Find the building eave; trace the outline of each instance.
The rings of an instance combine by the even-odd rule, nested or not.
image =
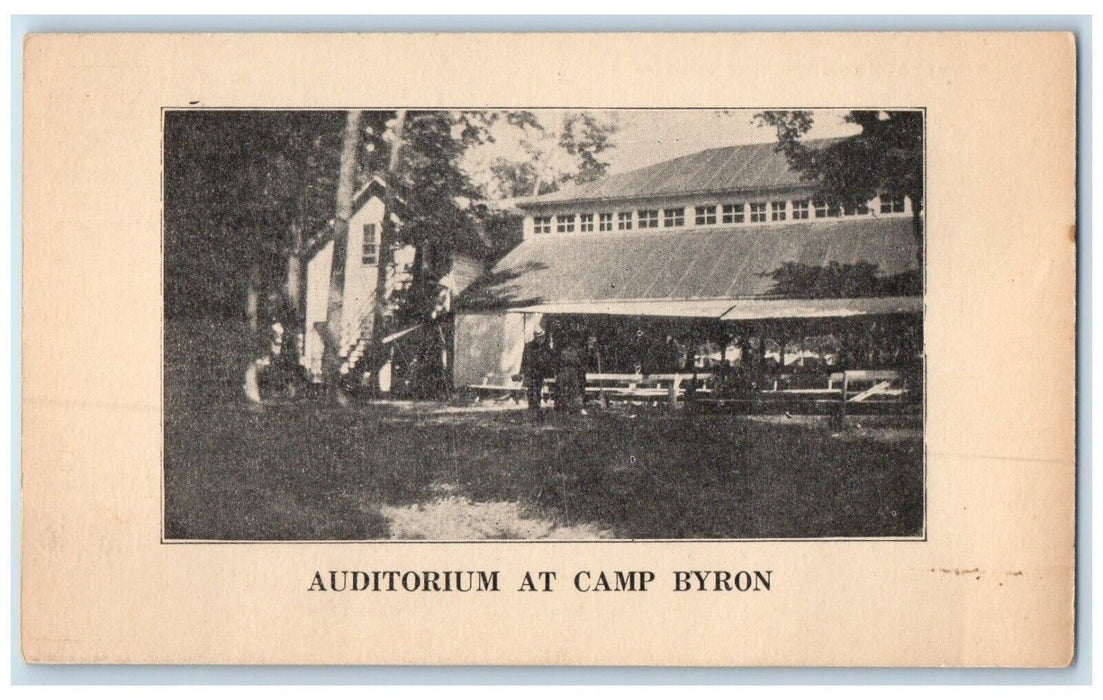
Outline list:
[[[810,182],[762,187],[694,191],[683,193],[578,198],[572,199],[546,200],[532,199],[515,203],[515,207],[525,212],[544,209],[556,209],[584,205],[592,205],[619,202],[626,203],[659,200],[691,200],[703,198],[716,198],[737,197],[746,197],[761,193],[803,191],[814,192],[817,188],[817,183]]]

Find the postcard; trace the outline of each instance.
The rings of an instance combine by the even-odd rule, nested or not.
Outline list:
[[[1076,49],[1072,35],[1054,33],[771,34],[33,35],[25,43],[23,261],[22,651],[29,663],[1067,666],[1075,655]]]

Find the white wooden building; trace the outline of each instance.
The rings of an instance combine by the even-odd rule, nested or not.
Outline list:
[[[369,340],[379,271],[380,249],[380,235],[385,214],[381,182],[374,178],[354,196],[349,226],[342,313],[340,357],[343,361],[343,371],[355,363],[363,353]],[[316,377],[320,376],[324,349],[323,332],[326,321],[333,254],[332,225],[309,242],[306,257],[305,330],[301,363]],[[479,255],[465,251],[452,252],[450,271],[440,282],[442,286],[441,310],[450,311],[452,297],[462,291],[485,271],[485,264]],[[395,251],[392,270],[388,277],[388,295],[410,282],[415,250],[412,246],[403,246]]]

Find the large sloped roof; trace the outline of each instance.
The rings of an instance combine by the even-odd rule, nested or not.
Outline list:
[[[460,309],[519,308],[556,303],[656,300],[693,301],[817,296],[788,289],[777,273],[790,262],[813,277],[861,268],[886,284],[853,296],[890,296],[915,294],[919,276],[911,219],[865,217],[778,225],[650,232],[543,235],[523,241],[457,301]]]
[[[517,206],[526,207],[542,204],[620,199],[661,196],[677,196],[759,190],[802,185],[801,174],[790,169],[785,155],[776,150],[776,142],[714,148],[623,173],[614,174],[593,182],[565,188],[557,192],[517,201]],[[824,139],[805,142],[810,147],[823,147],[841,139]]]

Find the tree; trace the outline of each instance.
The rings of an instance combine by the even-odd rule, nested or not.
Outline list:
[[[496,133],[520,134],[524,159],[516,163],[517,173],[524,172],[526,195],[541,186],[541,148],[548,148],[547,138],[555,138],[554,148],[576,163],[568,177],[597,177],[607,166],[596,157],[610,147],[615,125],[585,113],[568,113],[556,133],[546,133],[537,115],[530,111],[412,111],[388,114],[374,136],[374,144],[364,176],[379,175],[386,183],[386,218],[382,231],[375,313],[371,327],[371,349],[365,356],[375,377],[389,355],[381,340],[393,329],[387,325],[397,320],[404,327],[432,322],[439,309],[440,280],[449,272],[454,253],[459,249],[496,248],[488,236],[497,237],[505,227],[500,214],[480,203],[486,193],[476,186],[464,165],[465,157],[474,149],[494,142]],[[412,245],[414,258],[409,282],[387,297],[395,249]],[[420,363],[423,367],[439,363],[440,353],[428,345]],[[558,174],[553,187],[566,180],[563,173]]]
[[[378,383],[379,374],[378,369],[383,365],[383,342],[388,306],[388,281],[393,260],[396,212],[395,205],[398,200],[396,192],[399,186],[398,179],[398,171],[403,145],[407,110],[397,110],[390,128],[390,151],[388,155],[387,167],[382,177],[386,185],[383,198],[384,208],[384,217],[380,227],[379,252],[377,268],[377,280],[373,308],[373,318],[371,328],[371,346],[368,356],[376,360],[373,375]]]
[[[323,374],[333,387],[338,385],[342,331],[343,302],[349,227],[349,221],[353,213],[353,197],[355,193],[355,174],[360,146],[362,111],[350,110],[347,115],[341,146],[338,183],[336,195],[336,211],[333,223],[333,245],[326,319],[326,333],[322,363]]]
[[[343,287],[336,278],[345,271],[339,262],[354,192],[377,175],[386,183],[387,212],[380,248],[380,289],[387,289],[395,249],[408,244],[416,250],[411,283],[388,299],[380,293],[371,331],[374,342],[381,342],[394,318],[411,325],[432,319],[440,284],[456,249],[486,243],[486,232],[506,238],[507,221],[481,203],[487,192],[474,184],[462,161],[474,149],[493,142],[495,130],[518,134],[532,147],[519,161],[517,181],[528,177],[523,194],[548,190],[574,177],[592,177],[605,169],[599,154],[610,147],[615,128],[590,115],[566,116],[556,128],[545,130],[537,113],[528,111],[409,111],[402,120],[394,110],[361,112],[356,133],[350,132],[348,114],[340,111],[168,111],[165,121],[165,315],[228,316],[241,313],[247,285],[268,291],[285,282],[298,303],[305,257],[304,241],[335,233],[335,253],[327,318],[328,334],[339,336]],[[325,373],[331,378],[339,364],[333,356],[324,359]],[[545,186],[537,182],[552,173]]]
[[[846,121],[858,125],[862,130],[859,134],[817,146],[810,146],[800,140],[813,126],[813,114],[808,111],[764,111],[755,115],[758,125],[774,127],[777,135],[777,149],[785,154],[791,167],[802,174],[802,178],[818,185],[817,196],[832,205],[852,207],[865,203],[877,195],[906,196],[912,201],[913,213],[912,224],[920,267],[923,260],[924,234],[923,216],[924,206],[924,130],[923,113],[916,110],[887,111],[853,110],[844,117]]]
[[[167,111],[165,115],[164,158],[165,316],[229,316],[241,313],[247,283],[251,277],[268,287],[278,285],[284,273],[287,251],[295,249],[297,240],[320,229],[333,216],[343,113],[326,111]]]
[[[488,127],[500,117],[496,112],[401,111],[373,113],[379,123],[369,136],[371,143],[364,170],[364,180],[375,176],[385,183],[383,198],[385,214],[380,234],[380,253],[372,321],[365,331],[370,334],[364,369],[370,370],[376,379],[390,354],[382,343],[394,320],[411,325],[432,321],[437,302],[441,279],[448,273],[452,255],[459,243],[478,239],[480,208],[469,205],[477,193],[458,163],[468,145],[485,141]],[[393,254],[404,245],[415,249],[410,282],[390,292],[396,272]]]
[[[513,129],[501,136],[510,140],[514,145],[507,153],[491,159],[475,174],[482,196],[490,200],[534,196],[553,192],[567,184],[580,184],[598,179],[605,174],[609,164],[601,159],[601,154],[615,146],[615,136],[620,127],[615,115],[607,116],[590,111],[538,113],[528,111],[503,112],[503,121]]]
[[[491,162],[488,168],[492,183],[488,188],[494,199],[505,199],[535,195],[541,187],[541,176],[534,161],[528,160],[521,161],[498,157]]]
[[[559,144],[568,154],[577,158],[578,166],[577,173],[569,179],[578,185],[598,179],[604,175],[609,165],[597,157],[613,145],[612,139],[618,128],[616,121],[602,122],[589,112],[569,113],[565,118],[559,138]]]

